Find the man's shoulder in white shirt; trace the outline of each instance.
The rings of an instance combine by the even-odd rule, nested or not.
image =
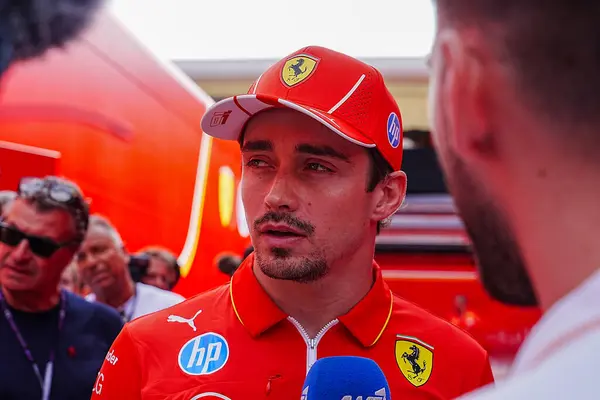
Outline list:
[[[136,285],[136,289],[138,293],[140,303],[146,305],[156,305],[157,310],[167,308],[186,300],[183,296],[170,291],[164,290],[153,286],[138,282]]]
[[[590,399],[599,399],[600,383],[598,372],[600,368],[600,286],[600,269],[578,287],[550,308],[532,330],[520,349],[510,374],[505,380],[497,382],[495,386],[486,387],[460,398],[462,400],[515,400],[576,398],[585,400]]]
[[[598,373],[600,367],[600,331],[592,331],[585,335],[578,338],[551,355],[535,368],[528,370],[516,370],[505,380],[481,389],[460,398],[460,400],[510,400],[555,399],[575,399],[588,400],[600,398],[598,394],[600,390],[600,379]]]

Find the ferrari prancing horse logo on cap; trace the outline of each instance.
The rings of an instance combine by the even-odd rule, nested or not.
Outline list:
[[[433,353],[434,347],[416,338],[408,336],[397,335],[395,350],[396,362],[401,372],[410,383],[417,387],[424,385],[430,378],[433,366]]]
[[[284,63],[281,74],[282,81],[289,87],[295,86],[309,78],[315,70],[319,59],[306,55],[299,55],[291,58]]]

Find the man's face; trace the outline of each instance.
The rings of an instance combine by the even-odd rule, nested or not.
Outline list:
[[[174,285],[176,278],[176,272],[163,260],[152,256],[149,261],[149,265],[146,273],[142,280],[142,282],[159,288],[165,290],[170,290]]]
[[[78,292],[78,283],[76,267],[70,264],[63,272],[61,276],[60,285],[63,289],[76,293]]]
[[[125,277],[127,272],[127,265],[129,257],[123,248],[104,226],[92,225],[88,230],[86,237],[76,257],[77,264],[82,281],[96,294],[104,293]]]
[[[41,257],[33,252],[28,240],[22,240],[18,245],[12,246],[0,241],[0,281],[7,290],[16,291],[44,292],[55,289],[60,281],[62,272],[72,259],[76,250],[74,246],[62,246],[49,257]],[[39,212],[34,205],[18,197],[5,211],[4,222],[15,234],[17,232],[58,243],[72,242],[76,235],[74,220],[67,211],[59,209],[49,211]]]
[[[275,109],[258,114],[248,124],[242,145],[242,195],[247,218],[251,226],[251,236],[254,247],[257,264],[264,274],[272,278],[302,282],[316,281],[328,273],[334,262],[350,257],[366,245],[370,229],[374,229],[376,222],[373,218],[374,194],[366,191],[370,162],[365,149],[342,138],[314,120],[296,111],[285,109]]]
[[[464,99],[472,93],[465,88],[471,87],[470,74],[465,72],[468,62],[464,60],[469,51],[455,51],[461,47],[460,35],[448,36],[443,21],[440,21],[431,58],[432,71],[430,78],[429,112],[434,141],[445,176],[456,205],[471,238],[477,259],[481,278],[486,289],[494,298],[505,303],[524,306],[537,304],[536,296],[526,270],[525,265],[505,211],[491,193],[502,189],[492,183],[498,181],[482,175],[479,160],[486,157],[485,151],[479,152],[473,158],[474,146],[466,145],[465,135],[478,126],[474,121],[481,120],[484,116],[474,112],[478,107],[461,106],[477,104],[477,99]],[[498,132],[475,132],[472,136],[498,135]]]

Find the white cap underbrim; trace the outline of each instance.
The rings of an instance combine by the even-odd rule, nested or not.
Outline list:
[[[206,112],[201,121],[201,128],[207,134],[213,137],[225,140],[238,140],[243,128],[249,119],[260,112],[271,108],[286,107],[300,112],[318,121],[340,136],[360,146],[371,148],[376,147],[375,143],[350,125],[326,112],[276,97],[264,95],[260,95],[260,100],[256,94],[246,94],[224,99],[212,105]]]

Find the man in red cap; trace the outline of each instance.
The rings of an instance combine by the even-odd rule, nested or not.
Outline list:
[[[115,362],[104,362],[93,397],[99,399],[142,399],[146,398],[291,399],[300,397],[304,378],[317,358],[339,355],[353,355],[371,358],[381,366],[390,384],[392,398],[449,399],[493,381],[487,354],[471,337],[444,321],[391,293],[373,259],[376,234],[381,224],[399,208],[405,196],[406,176],[400,169],[402,158],[402,125],[399,109],[377,69],[353,58],[321,47],[306,47],[276,63],[258,78],[247,94],[223,100],[209,109],[201,122],[204,131],[216,138],[240,141],[243,163],[242,190],[247,219],[251,222],[254,253],[247,257],[229,283],[171,308],[128,323],[110,350]]]

